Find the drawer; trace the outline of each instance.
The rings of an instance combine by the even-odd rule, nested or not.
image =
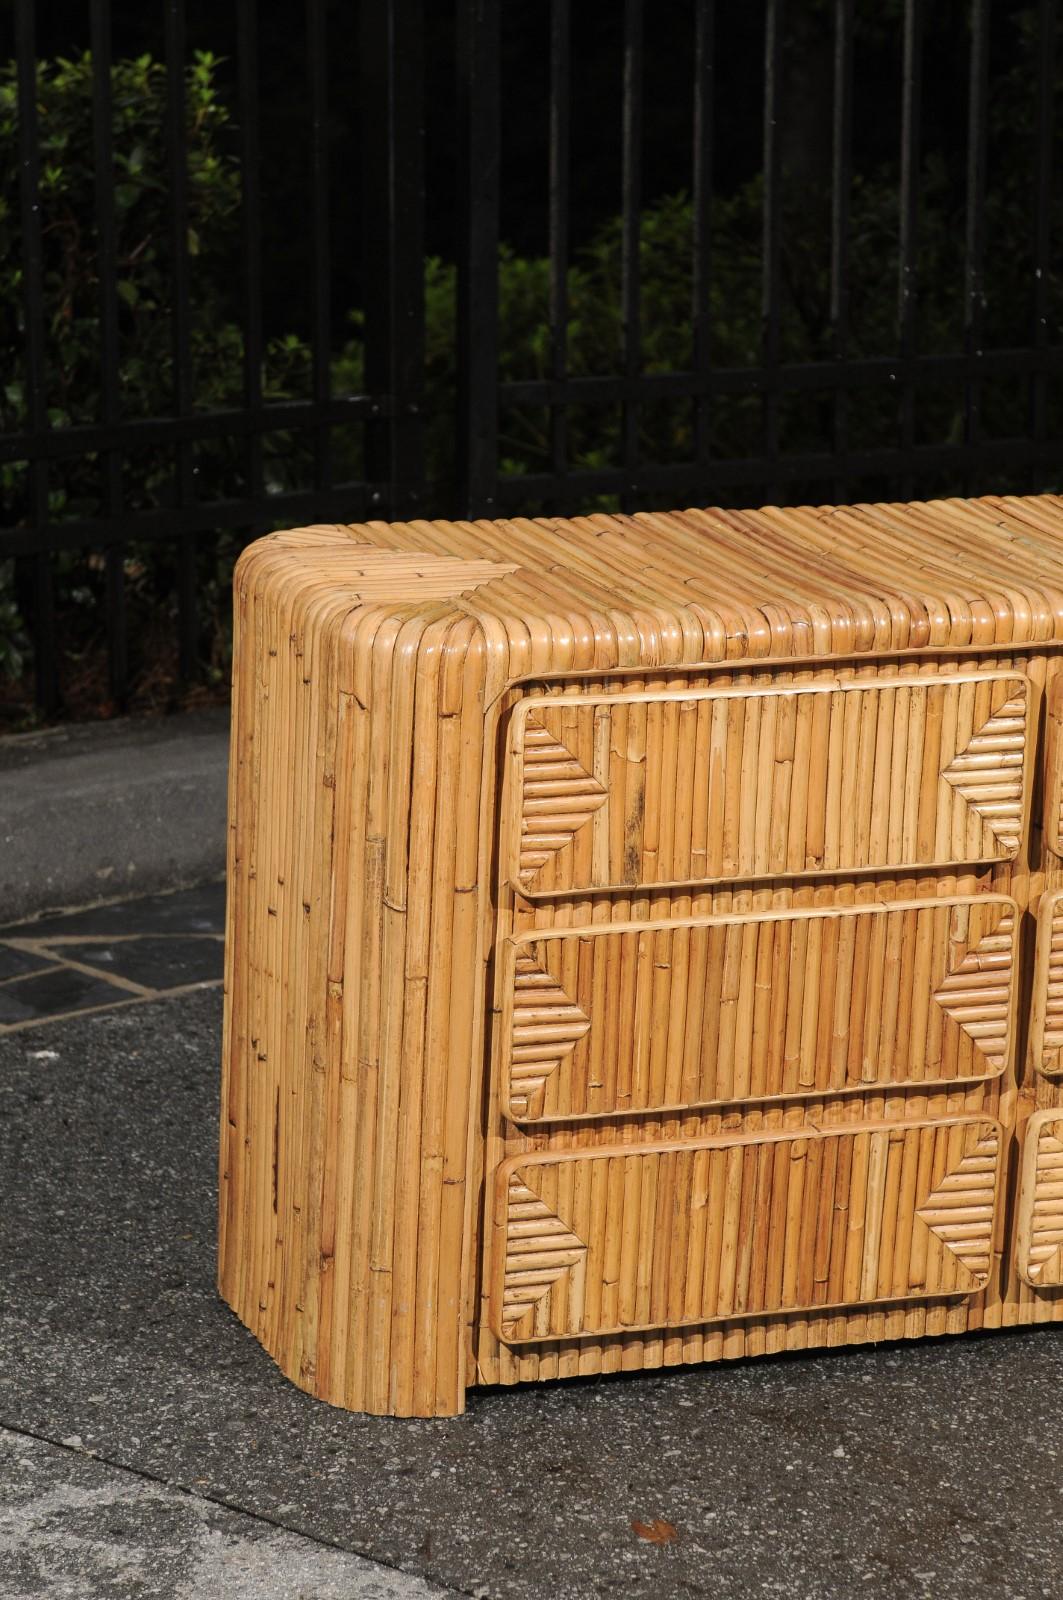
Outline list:
[[[674,1327],[726,1319],[975,1293],[989,1281],[1003,1131],[992,1118],[970,1117],[822,1130],[809,1129],[701,1141],[520,1156],[503,1164],[497,1175],[491,1291],[492,1325],[501,1340],[512,1343]]]
[[[503,993],[499,1063],[503,1108],[513,1121],[527,1122],[677,1109],[730,1102],[987,1078],[1002,1074],[1010,1064],[1017,965],[1016,904],[1006,896],[985,895],[556,929],[505,941],[501,952]]]
[[[1057,856],[1063,856],[1063,673],[1058,673],[1051,681],[1046,698],[1045,737],[1045,760],[1043,834],[1045,844]]]
[[[1037,939],[1031,1008],[1030,1051],[1037,1070],[1047,1077],[1063,1075],[1063,890],[1041,896],[1037,914]]]
[[[1028,787],[1029,681],[1016,671],[968,672],[921,677],[895,675],[753,687],[525,697],[512,710],[503,819],[503,872],[528,897],[591,889],[996,860],[1015,856],[1022,836]]]
[[[1026,1126],[1020,1193],[1016,1220],[1017,1262],[1020,1275],[1032,1287],[1057,1288],[1063,1285],[1063,1129],[1063,1112],[1050,1110],[1031,1115]]]

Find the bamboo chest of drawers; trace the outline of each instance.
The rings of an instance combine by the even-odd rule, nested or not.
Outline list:
[[[1047,496],[902,505],[313,528],[266,537],[244,553],[237,576],[220,1220],[220,1291],[297,1385],[362,1412],[444,1416],[462,1410],[466,1388],[1063,1320],[1063,498]]]

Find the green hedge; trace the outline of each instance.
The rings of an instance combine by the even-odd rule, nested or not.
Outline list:
[[[92,63],[88,55],[38,65],[49,418],[54,427],[97,419],[100,402],[99,288],[92,167]],[[172,407],[171,248],[164,127],[165,71],[146,56],[113,68],[122,411],[129,418],[164,414]],[[240,198],[233,120],[214,56],[199,53],[188,70],[189,247],[193,265],[192,360],[196,405],[205,408],[240,402],[243,390],[243,343],[234,291]],[[1031,235],[1033,115],[1030,74],[1017,72],[995,86],[990,135],[993,181],[987,213],[986,345],[1028,344],[1032,325]],[[761,191],[759,179],[713,201],[709,316],[712,360],[719,365],[756,366],[761,350]],[[853,182],[849,236],[849,355],[884,355],[896,347],[898,174],[890,168]],[[829,196],[825,188],[789,178],[783,183],[781,356],[788,361],[830,358]],[[690,368],[692,205],[681,193],[661,200],[645,212],[640,246],[644,367],[651,372]],[[925,353],[963,349],[963,175],[930,156],[920,177],[918,348]],[[619,219],[602,228],[573,264],[569,279],[568,360],[573,376],[617,372],[622,364],[621,229]],[[165,698],[173,682],[174,560],[164,545],[144,542],[127,548],[125,559],[138,693]],[[425,266],[427,364],[427,474],[442,510],[453,473],[454,267],[432,258]],[[68,655],[67,693],[103,708],[102,555],[64,552],[56,558],[57,601]],[[548,262],[500,250],[501,375],[505,380],[549,373]],[[20,348],[23,335],[15,74],[11,64],[0,70],[0,315],[7,348]],[[228,582],[239,539],[224,533],[199,542],[204,666],[219,684],[228,672]],[[674,400],[640,407],[640,446],[649,462],[689,461],[693,448],[693,404]],[[87,457],[50,466],[50,515],[55,519],[104,513],[102,463]],[[570,461],[590,468],[618,461],[621,419],[617,408],[576,408],[569,416]],[[731,457],[757,456],[762,412],[755,395],[715,401],[710,421],[714,454]],[[854,390],[846,403],[849,438],[856,448],[896,443],[898,407],[895,388]],[[533,409],[502,416],[501,468],[506,472],[540,471],[548,461],[548,415]],[[0,564],[0,678],[22,679],[26,663],[25,598],[11,561]],[[196,491],[205,500],[240,495],[246,488],[240,442],[221,440],[195,447]],[[832,436],[833,400],[804,393],[781,404],[781,449],[822,449]],[[311,352],[294,333],[269,341],[262,376],[267,399],[308,395]],[[140,510],[167,504],[173,490],[169,453],[150,449],[123,462],[124,504]],[[963,389],[958,385],[920,394],[916,438],[929,444],[958,438],[963,416]],[[264,441],[267,485],[280,491],[310,482],[310,441],[277,432]],[[1022,435],[1028,424],[1028,387],[1020,382],[985,384],[983,423],[986,433]],[[356,310],[332,366],[335,392],[359,392],[362,378],[361,318]],[[24,523],[28,515],[26,466],[0,466],[4,524]],[[0,393],[0,424],[11,431],[26,425],[26,394],[14,375]],[[337,434],[335,471],[339,480],[361,473],[359,430]],[[1059,338],[1060,291],[1051,285],[1050,338]]]

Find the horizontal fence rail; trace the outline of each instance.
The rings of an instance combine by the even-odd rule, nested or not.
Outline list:
[[[914,497],[942,493],[1063,488],[1063,344],[1058,257],[1063,198],[1055,150],[1061,77],[1057,0],[967,0],[965,31],[944,36],[940,16],[922,0],[884,17],[844,0],[813,8],[772,0],[738,14],[709,0],[682,0],[665,16],[640,0],[506,9],[499,0],[459,0],[443,22],[418,0],[305,0],[279,24],[256,0],[230,0],[210,10],[177,0],[136,8],[89,0],[83,37],[59,37],[36,0],[14,0],[5,44],[12,269],[0,283],[13,369],[0,439],[0,701],[18,716],[79,707],[78,681],[104,662],[97,702],[138,706],[155,673],[171,698],[205,675],[225,679],[229,572],[241,545],[278,525],[384,517],[629,512],[652,505]]]

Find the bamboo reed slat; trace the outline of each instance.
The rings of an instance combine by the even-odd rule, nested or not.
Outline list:
[[[1039,1071],[1048,1076],[1063,1075],[1063,890],[1043,895],[1038,907],[1036,939],[1036,960],[1030,1033],[1032,1055]]]
[[[219,1217],[219,1282],[223,1295],[296,1384],[350,1410],[431,1417],[461,1411],[468,1388],[1063,1320],[1063,652],[1063,497],[1047,495],[923,503],[322,527],[271,535],[245,552],[235,577],[233,723]]]

